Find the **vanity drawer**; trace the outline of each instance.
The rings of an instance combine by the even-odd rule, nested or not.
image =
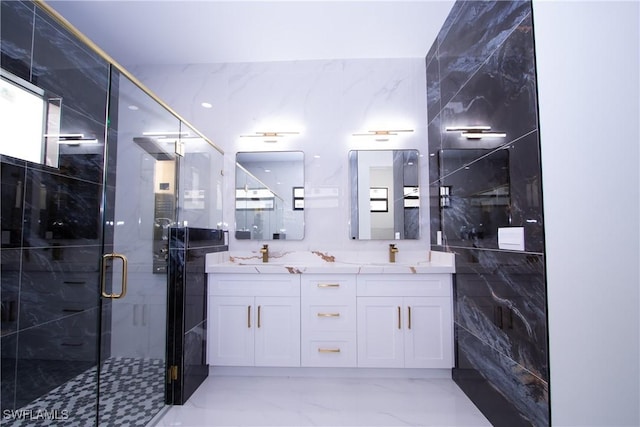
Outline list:
[[[329,301],[348,300],[356,297],[356,280],[355,275],[346,276],[340,275],[336,276],[332,275],[303,275],[301,285],[301,290],[303,298],[308,298],[314,301],[319,301],[324,300]]]
[[[311,367],[357,367],[357,359],[355,333],[351,334],[333,334],[329,337],[320,335],[315,335],[304,340],[301,347],[302,351],[301,358],[301,362],[302,366]]]
[[[301,312],[303,316],[302,323],[303,330],[309,333],[327,331],[351,331],[356,329],[356,304],[324,304],[306,303],[301,308]]]
[[[300,275],[296,274],[209,274],[208,293],[213,296],[300,296]]]
[[[452,283],[451,274],[360,274],[357,280],[357,293],[358,297],[365,296],[437,296],[450,297],[452,293]]]

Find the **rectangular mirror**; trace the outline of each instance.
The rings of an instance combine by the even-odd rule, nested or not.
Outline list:
[[[235,237],[240,240],[301,240],[304,236],[304,154],[300,152],[241,152],[236,154]]]
[[[449,245],[467,247],[498,249],[498,228],[512,225],[511,198],[510,154],[508,149],[449,149],[440,151],[440,164],[443,177],[440,188],[440,212],[443,232]],[[527,197],[533,197],[533,191],[528,191]]]
[[[420,205],[419,188],[419,150],[359,150],[349,152],[349,161],[351,200],[351,217],[350,238],[356,240],[386,240],[419,239],[419,209]]]

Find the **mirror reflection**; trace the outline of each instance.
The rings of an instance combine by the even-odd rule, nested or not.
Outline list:
[[[466,149],[449,149],[440,151],[440,163],[443,176],[439,191],[442,226],[448,245],[461,246],[498,248],[497,230],[501,227],[511,226],[511,216],[510,203],[511,195],[509,157],[509,151],[504,149],[498,150]]]
[[[351,221],[350,238],[362,240],[380,240],[419,239],[419,154],[418,150],[359,150],[349,152],[349,158],[351,197]]]
[[[241,152],[236,154],[235,221],[235,238],[241,240],[301,240],[304,236],[304,154],[300,152]]]

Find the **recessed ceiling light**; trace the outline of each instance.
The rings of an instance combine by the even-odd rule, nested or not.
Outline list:
[[[208,109],[212,108],[212,104],[207,102],[202,102],[201,105],[203,108],[207,108]]]
[[[128,109],[135,111],[140,110],[138,109],[140,108],[135,105],[130,105],[129,104]]]

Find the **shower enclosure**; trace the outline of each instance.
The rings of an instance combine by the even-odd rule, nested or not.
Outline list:
[[[2,79],[17,91],[26,90],[43,100],[45,121],[41,155],[27,159],[15,153],[0,152],[1,267],[0,272],[1,325],[0,344],[1,356],[0,425],[33,425],[34,420],[45,420],[48,425],[78,426],[123,424],[144,426],[164,407],[165,391],[169,378],[167,366],[167,268],[169,227],[176,225],[207,228],[219,228],[222,216],[221,193],[222,154],[159,101],[148,94],[122,70],[106,61],[102,54],[52,16],[46,6],[26,1],[0,1],[0,43]],[[24,125],[2,121],[0,125],[0,149],[9,139],[3,130]],[[26,132],[11,135],[9,144],[27,144]],[[10,96],[2,98],[3,107],[12,108]]]

